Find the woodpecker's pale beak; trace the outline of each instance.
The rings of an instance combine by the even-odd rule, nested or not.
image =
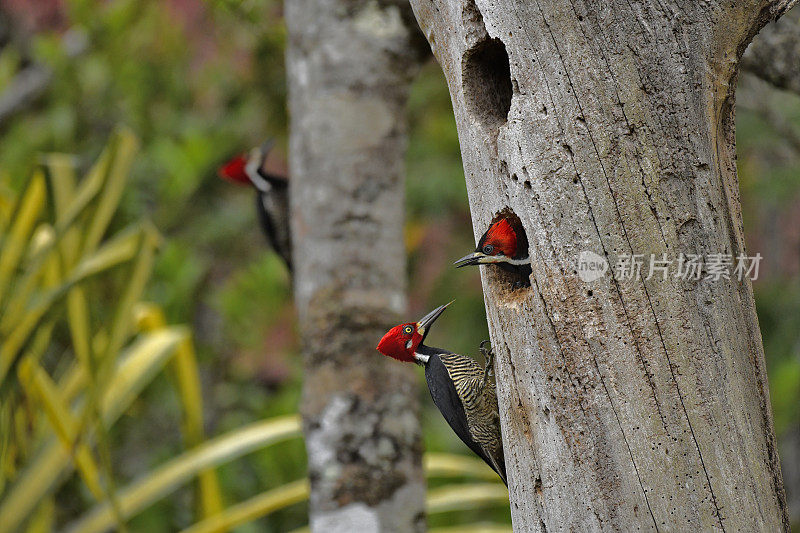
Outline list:
[[[452,301],[444,305],[438,307],[426,315],[421,319],[417,323],[417,332],[422,336],[424,340],[429,330],[429,328],[444,311],[454,301]]]
[[[474,252],[461,258],[453,263],[457,268],[481,264],[488,263],[487,259],[491,257],[481,252]]]
[[[269,137],[263,141],[259,148],[260,151],[263,158],[265,159],[274,146],[275,142],[274,138]],[[263,165],[263,159],[262,162]]]

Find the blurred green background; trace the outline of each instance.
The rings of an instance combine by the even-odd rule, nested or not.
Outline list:
[[[194,333],[204,391],[208,435],[216,435],[255,420],[295,412],[300,394],[300,365],[288,276],[278,258],[268,251],[256,221],[251,192],[218,180],[215,169],[228,158],[272,136],[279,142],[268,163],[275,172],[284,172],[287,120],[283,58],[285,39],[281,3],[273,1],[129,0],[2,0],[0,7],[14,24],[0,30],[0,95],[24,69],[39,68],[47,78],[40,95],[0,120],[0,183],[12,189],[21,188],[46,151],[76,154],[79,168],[87,168],[97,157],[117,124],[128,125],[142,144],[113,226],[118,229],[145,215],[164,236],[147,297],[162,306],[170,323],[190,325]],[[760,277],[754,286],[768,364],[776,428],[783,447],[799,447],[800,403],[800,99],[745,77],[738,99],[737,132],[741,189],[748,251],[764,255]],[[449,264],[474,246],[457,137],[447,90],[438,65],[429,61],[415,82],[409,103],[410,135],[408,158],[406,241],[409,253],[410,319],[458,294],[458,302],[431,335],[432,344],[474,354],[479,342],[488,337],[477,269],[454,271]],[[164,377],[155,380],[111,432],[113,463],[121,484],[182,450],[179,403]],[[219,470],[226,502],[235,502],[303,476],[305,460],[302,443],[298,439],[252,454]],[[130,524],[134,531],[172,531],[192,523],[191,487],[139,514]],[[465,452],[430,402],[419,373],[426,449]],[[305,504],[298,504],[239,531],[287,531],[307,524]],[[482,520],[509,521],[507,509],[439,514],[431,520],[432,526]],[[68,483],[60,496],[67,503],[75,498]],[[111,306],[116,295],[107,292],[101,305]],[[796,467],[790,498],[798,498]]]

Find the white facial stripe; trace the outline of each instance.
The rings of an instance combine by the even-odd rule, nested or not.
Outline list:
[[[412,344],[412,340],[410,339],[409,339],[406,344],[406,349],[408,349],[410,348]]]
[[[483,256],[479,262],[481,264],[490,264],[505,263],[515,265],[525,265],[530,264],[530,260],[528,257],[520,259],[513,259],[506,256],[500,255],[494,255],[492,256]]]
[[[252,174],[248,173],[248,176],[253,184],[259,191],[263,193],[267,193],[271,191],[272,186],[269,182],[262,178],[258,172],[253,172]]]
[[[254,148],[247,161],[245,168],[245,172],[255,187],[261,192],[266,193],[272,189],[272,185],[259,174],[258,170],[263,161],[259,148]]]

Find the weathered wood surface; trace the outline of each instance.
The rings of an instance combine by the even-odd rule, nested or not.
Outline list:
[[[421,462],[422,448],[414,368],[384,358],[374,349],[385,330],[406,318],[405,253],[403,235],[404,203],[405,103],[410,82],[422,57],[415,41],[424,44],[407,3],[398,1],[290,0],[285,3],[288,32],[287,70],[289,79],[291,199],[294,258],[295,295],[304,350],[304,377],[302,410],[311,485],[310,520],[312,531],[328,533],[423,531],[425,486]]]
[[[513,292],[499,271],[481,267],[486,307],[494,347],[514,531],[674,530],[786,531],[786,507],[770,409],[762,344],[749,281],[675,278],[637,276],[631,281],[614,280],[609,273],[589,284],[578,277],[576,259],[582,250],[596,252],[613,266],[625,254],[733,254],[745,253],[735,162],[734,101],[738,61],[749,40],[766,23],[790,7],[791,1],[531,0],[411,0],[416,17],[447,77],[458,127],[475,233],[480,236],[496,213],[507,206],[519,215],[527,231],[533,263],[532,288]]]

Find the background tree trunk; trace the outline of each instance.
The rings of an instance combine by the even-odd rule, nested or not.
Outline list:
[[[624,255],[745,254],[735,163],[734,94],[739,58],[753,35],[769,20],[787,10],[793,1],[700,2],[589,0],[411,0],[417,19],[446,75],[456,115],[475,233],[480,235],[500,209],[511,208],[526,227],[533,264],[530,289],[515,290],[499,269],[482,269],[486,308],[494,347],[514,531],[586,531],[602,529],[773,531],[788,528],[785,499],[775,443],[761,340],[750,283],[731,279],[683,280],[642,275],[620,282],[608,274],[588,284],[577,277],[577,257],[582,250],[595,252],[612,266]]]
[[[765,27],[748,48],[742,59],[742,69],[751,73],[779,88],[792,91],[800,95],[800,8],[795,8],[779,20]]]
[[[288,34],[287,68],[289,77],[291,197],[295,294],[304,349],[304,380],[302,408],[311,484],[310,521],[314,532],[420,531],[425,529],[425,485],[421,461],[422,447],[418,413],[416,380],[412,368],[385,359],[374,348],[386,329],[405,319],[404,164],[406,133],[404,112],[410,81],[422,59],[423,43],[408,5],[400,1],[290,0],[285,3]]]

